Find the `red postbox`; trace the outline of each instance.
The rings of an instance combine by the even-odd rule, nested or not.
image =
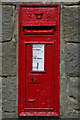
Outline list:
[[[59,55],[59,5],[42,5],[40,4],[36,5],[26,4],[27,5],[23,4],[24,5],[19,5],[19,39],[18,58],[18,116],[59,116],[59,58],[60,60]]]

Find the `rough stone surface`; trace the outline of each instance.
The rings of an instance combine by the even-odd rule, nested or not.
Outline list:
[[[2,74],[2,57],[0,57],[0,77]]]
[[[16,43],[12,41],[11,42],[3,43],[2,46],[2,75],[5,76],[12,75],[16,75]]]
[[[78,86],[79,78],[76,76],[80,76],[79,69],[80,63],[79,58],[80,54],[79,50],[80,48],[79,41],[80,43],[78,36],[79,38],[78,33],[79,33],[78,28],[79,10],[78,12],[79,7],[77,5],[73,6],[66,6],[66,5],[62,7],[61,12],[61,17],[60,15],[61,21],[61,29],[60,48],[60,66],[60,77],[61,81],[60,86],[60,111],[61,118],[78,118],[79,105],[78,101],[79,97],[79,92],[78,94],[79,89]]]
[[[13,4],[15,3],[16,4],[18,2],[22,3],[26,2],[24,3],[28,2],[27,3],[31,2],[32,4],[32,2],[35,3],[41,3],[39,2],[43,3],[47,2],[46,3],[48,2],[49,4],[50,2],[59,4],[61,2],[62,4],[62,2],[66,4],[68,4],[73,3],[73,4],[77,2],[79,2],[79,0],[64,0],[66,1],[62,0],[55,0],[57,1],[53,0],[43,0],[45,1],[41,0],[16,0],[10,1],[12,0],[7,0],[7,2],[9,2]],[[6,3],[6,0],[1,0],[1,1]]]
[[[2,81],[3,86],[2,89],[2,110],[5,112],[11,112],[9,113],[15,112],[16,100],[16,78],[9,77],[7,78],[3,78]]]
[[[69,97],[72,99],[76,100],[78,103],[78,83],[79,79],[77,77],[75,78],[70,78],[69,83]]]
[[[72,76],[69,80],[69,92],[68,90],[69,93],[68,102],[69,100],[68,105],[68,109],[71,114],[74,114],[72,113],[77,114],[78,114],[79,107],[78,98],[79,97],[78,94],[78,84],[79,78],[78,77],[72,78]]]
[[[0,43],[0,57],[2,57],[2,43]]]
[[[63,13],[62,11],[63,15],[63,21],[62,19],[63,28],[63,38],[65,41],[66,42],[80,42],[80,40],[78,36],[79,34],[78,28],[80,27],[80,24],[78,24],[79,18],[79,14],[80,10],[79,12],[79,6],[70,6],[72,7],[63,6]]]
[[[75,44],[74,43],[70,44],[66,44],[66,49],[65,47],[66,50],[65,57],[66,71],[67,75],[72,76],[80,76],[79,65],[80,65],[79,56],[80,52],[78,51],[78,47],[80,47],[80,45],[79,44]]]
[[[15,118],[15,113],[9,113],[5,112],[7,113],[2,113],[2,118],[5,118],[5,119],[6,120],[6,118],[11,118]],[[5,120],[3,119],[1,119],[3,120]]]
[[[66,119],[61,119],[64,120],[70,120],[70,119],[74,120],[76,120],[74,119],[79,120],[79,117],[77,112],[75,112],[71,111],[73,112],[68,112],[65,116]]]
[[[62,94],[63,101],[63,103],[64,103],[66,104],[62,104],[62,113],[61,111],[62,116],[60,117],[65,118],[78,118],[79,109],[78,96],[78,86],[79,78],[77,77],[71,77],[69,78],[68,76],[67,81],[68,81],[66,85],[67,87],[67,92],[64,91]],[[63,93],[65,94],[66,92],[67,96],[66,94],[67,98],[68,99],[63,98],[65,95],[63,95]],[[67,108],[68,109],[65,108],[66,106]]]
[[[61,10],[60,19],[61,17],[60,22],[60,32],[61,30],[60,34],[61,38],[60,39],[60,116],[64,118],[66,113],[67,113],[68,109],[68,96],[67,98],[68,94],[67,88],[68,90],[67,85],[68,83],[65,69],[65,55],[64,57],[65,53],[65,46],[64,39],[62,39],[62,33],[63,35],[62,26],[63,28],[61,20],[62,21],[63,20],[62,17],[63,13],[62,15],[62,9],[61,7]]]
[[[80,78],[78,77],[70,77],[69,81],[70,87],[70,88],[74,87],[78,87],[79,82]]]
[[[65,117],[65,115],[68,111],[68,93],[67,88],[68,90],[67,83],[68,85],[67,80],[67,78],[62,78],[60,85],[60,113],[61,117]]]
[[[3,6],[5,7],[2,7],[2,41],[10,41],[12,37],[12,14],[13,16],[12,11],[12,7],[6,6],[8,7]]]

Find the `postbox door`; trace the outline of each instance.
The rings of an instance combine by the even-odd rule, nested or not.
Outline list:
[[[18,59],[18,116],[59,116],[59,61],[60,57],[59,52],[59,30],[60,32],[59,25],[59,5],[48,4],[42,5],[44,4],[22,4],[24,5],[19,5],[19,36]]]
[[[35,108],[42,110],[42,109],[46,110],[49,109],[53,110],[54,108],[54,84],[55,86],[54,80],[55,82],[54,77],[55,79],[54,74],[54,67],[55,69],[54,63],[55,65],[54,60],[55,59],[54,56],[55,56],[54,53],[54,44],[48,44],[50,43],[46,44],[35,43],[33,44],[26,44],[26,49],[25,53],[26,57],[25,60],[26,58],[26,108],[31,109],[37,109]]]

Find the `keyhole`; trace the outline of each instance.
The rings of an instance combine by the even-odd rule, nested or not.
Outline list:
[[[34,82],[34,78],[31,79],[32,83]]]

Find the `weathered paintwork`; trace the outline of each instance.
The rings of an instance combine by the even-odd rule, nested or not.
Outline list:
[[[18,58],[18,116],[59,116],[59,58],[60,60],[59,55],[59,5],[43,5],[37,4],[39,5],[34,5],[28,4],[30,5],[24,4],[23,5],[19,5],[19,39]],[[32,49],[33,44],[44,44],[44,70],[42,71],[33,71],[32,68],[32,62],[33,54]],[[38,64],[40,63],[37,63],[37,67],[38,69]]]

